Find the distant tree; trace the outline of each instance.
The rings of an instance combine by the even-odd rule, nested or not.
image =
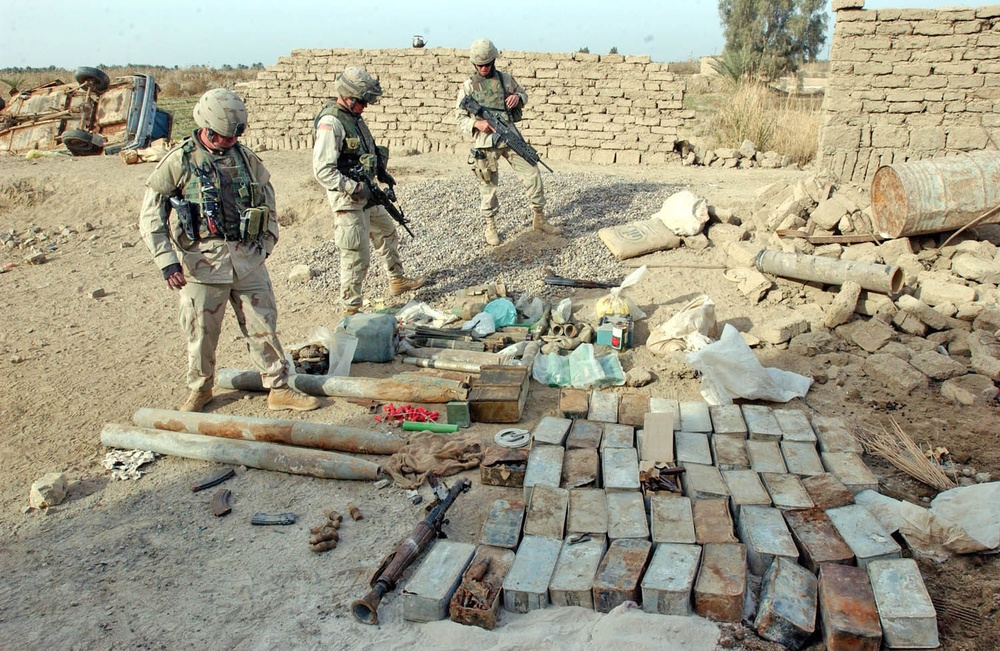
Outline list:
[[[738,53],[741,58],[756,61],[751,68],[762,76],[771,79],[796,70],[805,62],[815,60],[825,42],[827,25],[826,0],[719,0],[719,11],[726,41],[724,52]]]
[[[609,54],[618,54],[618,49],[616,46],[612,46],[610,50],[609,49]]]
[[[583,47],[577,50],[578,53],[590,53],[590,51],[588,47]]]

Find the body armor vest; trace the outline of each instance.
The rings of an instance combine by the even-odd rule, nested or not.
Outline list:
[[[181,191],[183,196],[195,209],[199,239],[220,238],[236,241],[241,241],[240,222],[246,210],[263,206],[265,199],[263,189],[253,178],[241,145],[235,144],[222,158],[215,158],[207,151],[198,145],[192,136],[182,144],[184,166],[188,173],[188,179]]]
[[[521,103],[513,110],[506,108],[505,99],[508,94],[500,71],[496,71],[489,77],[484,77],[475,72],[469,77],[473,91],[471,95],[476,101],[489,111],[498,119],[506,123],[516,122],[521,120]]]
[[[369,129],[360,115],[356,115],[346,110],[334,100],[328,103],[317,116],[314,121],[314,130],[318,125],[321,118],[330,115],[337,119],[342,125],[346,134],[337,163],[337,169],[342,173],[360,163],[366,172],[371,178],[375,178],[377,169],[380,165],[378,158],[380,154]]]

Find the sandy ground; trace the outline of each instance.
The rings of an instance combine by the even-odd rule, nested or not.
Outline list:
[[[384,599],[378,629],[355,623],[346,606],[362,593],[380,559],[424,514],[393,486],[379,491],[368,483],[324,480],[242,468],[226,486],[236,496],[232,515],[216,519],[207,508],[212,491],[191,493],[190,484],[215,470],[210,463],[162,457],[137,481],[113,482],[101,465],[100,429],[108,422],[126,422],[141,407],[172,408],[184,398],[185,351],[177,323],[176,297],[169,293],[139,239],[135,218],[150,165],[124,166],[119,159],[28,159],[0,157],[0,229],[5,232],[36,226],[52,236],[39,244],[50,260],[39,267],[22,264],[25,252],[0,246],[0,263],[19,263],[0,277],[0,370],[0,573],[0,649],[267,649],[271,648],[504,649],[713,649],[717,643],[751,649],[774,649],[743,629],[719,628],[703,619],[659,617],[632,612],[604,616],[574,608],[545,610],[521,617],[503,613],[500,627],[492,632],[445,622],[417,625],[402,620],[396,595]],[[943,401],[936,386],[900,399],[863,377],[850,377],[843,386],[816,383],[803,403],[817,412],[875,424],[892,415],[918,441],[947,446],[960,462],[1000,476],[1000,452],[994,407],[957,408]],[[263,152],[276,187],[285,230],[269,265],[280,309],[280,334],[285,343],[301,342],[316,325],[333,326],[336,299],[288,282],[289,252],[333,238],[328,208],[309,171],[309,152]],[[983,622],[973,629],[953,615],[940,617],[944,650],[986,650],[1000,647],[997,619],[1000,563],[995,557],[955,558],[940,566],[920,564],[935,600]],[[636,331],[639,339],[696,295],[707,292],[717,304],[717,317],[746,329],[791,308],[771,299],[753,306],[715,269],[654,269],[631,295],[651,317]],[[777,179],[794,180],[809,173],[795,170],[721,170],[673,166],[617,169],[559,163],[558,170],[589,172],[687,185],[716,205],[744,212],[756,189]],[[659,379],[644,389],[652,396],[697,399],[699,382],[681,360],[658,358],[641,347],[623,355],[623,366],[650,368]],[[468,473],[475,487],[450,511],[449,538],[476,543],[488,504],[512,490],[478,485],[478,472]],[[341,547],[321,555],[308,551],[308,531],[329,507],[345,512],[349,500],[359,506],[366,518],[343,524]],[[394,160],[393,172],[399,182],[464,174],[464,162],[453,156],[425,155]],[[31,481],[56,470],[70,479],[70,499],[46,512],[25,512]],[[775,348],[758,351],[765,364],[821,377],[827,364],[844,365],[846,352],[805,358]],[[377,427],[363,408],[331,397],[319,411],[291,417],[370,428]],[[210,412],[268,417],[264,396],[222,391]],[[933,493],[885,465],[870,459],[887,494],[916,501]],[[230,314],[219,351],[220,365],[245,368],[250,365]],[[522,426],[529,427],[556,409],[556,391],[534,384]],[[718,248],[698,252],[683,249],[650,257],[653,262],[722,263]],[[256,511],[297,513],[299,522],[290,527],[250,527],[249,518]],[[602,294],[596,290],[567,290],[581,310]],[[783,294],[791,305],[798,301],[799,286],[782,282]],[[387,369],[355,364],[352,375],[385,374]],[[481,424],[471,429],[487,442],[498,428]],[[106,297],[90,298],[101,287]]]

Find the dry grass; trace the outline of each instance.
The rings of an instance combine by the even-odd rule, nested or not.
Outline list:
[[[155,66],[110,66],[101,68],[110,78],[140,73],[152,75],[161,89],[160,97],[197,97],[209,89],[219,87],[234,88],[237,83],[253,80],[258,72],[255,68],[240,68],[218,69],[201,66],[170,68]],[[75,70],[50,68],[42,70],[0,69],[0,80],[15,82],[19,90],[29,89],[56,80],[68,83],[73,82]],[[8,84],[0,84],[0,93],[6,94]]]
[[[934,460],[930,459],[906,433],[894,419],[890,419],[892,431],[880,424],[881,431],[863,427],[856,429],[856,435],[868,453],[885,459],[895,467],[927,485],[941,491],[956,487],[955,483]]]

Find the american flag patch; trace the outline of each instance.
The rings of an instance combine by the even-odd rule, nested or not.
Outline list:
[[[330,123],[329,123],[322,122],[318,125],[317,130],[332,130],[334,126]]]

